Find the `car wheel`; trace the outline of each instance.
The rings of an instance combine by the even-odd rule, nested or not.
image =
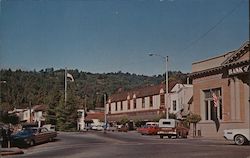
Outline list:
[[[172,136],[168,136],[169,139],[173,137]]]
[[[49,139],[49,142],[52,142],[53,140],[53,138],[51,136]]]
[[[36,145],[35,144],[35,141],[33,140],[31,140],[29,145],[32,146]]]
[[[160,138],[163,139],[163,135],[160,135]]]
[[[235,144],[240,145],[242,145],[247,143],[247,139],[242,135],[236,135],[234,139]]]

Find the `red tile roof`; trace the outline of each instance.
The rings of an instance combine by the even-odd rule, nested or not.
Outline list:
[[[44,111],[48,108],[47,107],[46,105],[35,105],[34,107],[33,105],[33,110],[36,111]]]
[[[134,93],[136,96],[136,98],[140,98],[148,96],[152,96],[155,95],[160,94],[160,90],[163,89],[165,91],[166,89],[165,84],[160,84],[158,85],[148,86],[146,87],[133,89],[129,91],[125,91],[116,93],[110,96],[109,98],[111,102],[115,102],[125,100],[127,100],[128,95],[132,100]],[[170,92],[170,90],[174,87],[177,82],[175,81],[169,83],[168,91]]]
[[[93,112],[95,113],[91,112],[87,112],[87,116],[86,116],[85,120],[89,121],[93,119],[98,119],[102,121],[104,121],[104,112]]]

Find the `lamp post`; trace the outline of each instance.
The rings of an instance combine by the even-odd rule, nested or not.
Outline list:
[[[104,131],[106,134],[107,124],[107,116],[106,111],[107,113],[106,106],[106,93],[104,93],[104,120],[105,124]]]
[[[166,119],[170,118],[169,117],[168,108],[168,56],[165,56],[165,57],[161,55],[157,54],[150,53],[149,56],[156,56],[160,57],[165,60],[165,66],[166,72],[166,76],[165,81],[166,79],[166,86],[165,84],[166,88],[166,94],[165,101],[166,115]]]

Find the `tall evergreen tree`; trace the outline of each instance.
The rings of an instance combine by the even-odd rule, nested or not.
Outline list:
[[[58,130],[65,131],[69,131],[76,130],[77,114],[78,104],[77,100],[75,96],[70,94],[70,95],[67,96],[67,102],[65,106],[64,97],[61,97],[61,99],[59,103],[59,105],[56,109],[57,113],[56,114],[57,122],[57,126]]]

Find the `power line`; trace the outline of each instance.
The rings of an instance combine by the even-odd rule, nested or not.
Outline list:
[[[195,40],[192,41],[188,46],[183,49],[183,51],[184,51],[190,48],[191,47],[206,36],[208,34],[218,26],[229,16],[237,10],[242,4],[244,0],[242,0],[237,6],[232,9],[224,16],[216,23],[211,27],[204,33]]]

